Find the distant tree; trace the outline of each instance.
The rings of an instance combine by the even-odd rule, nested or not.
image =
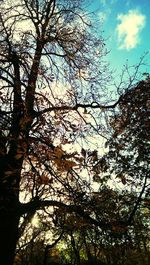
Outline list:
[[[149,241],[150,237],[149,232],[149,211],[147,201],[144,199],[134,216],[134,221],[132,220],[131,224],[124,226],[125,222],[127,223],[127,218],[125,218],[132,209],[133,203],[131,201],[137,199],[137,195],[122,191],[117,192],[111,189],[106,188],[101,192],[93,194],[91,209],[93,208],[93,214],[96,214],[96,220],[105,220],[112,224],[111,228],[106,230],[92,224],[85,223],[85,220],[78,219],[74,214],[66,214],[59,212],[59,221],[56,229],[59,231],[60,227],[64,229],[64,233],[59,244],[59,251],[62,245],[62,250],[63,260],[67,262],[68,259],[71,264],[107,264],[116,265],[143,264],[148,265],[150,256]],[[117,220],[125,220],[121,223],[117,222]],[[64,222],[63,218],[67,218]]]
[[[132,196],[127,199],[130,201],[128,205],[128,214],[126,213],[127,222],[130,224],[132,222],[139,207],[144,207],[143,203],[147,209],[149,202],[149,179],[150,169],[149,165],[150,153],[150,133],[149,135],[150,127],[150,81],[149,77],[145,80],[141,81],[136,85],[127,91],[123,94],[113,117],[111,120],[112,134],[111,138],[106,143],[108,147],[108,152],[99,163],[99,167],[107,174],[110,172],[113,177],[121,181],[124,187],[124,190],[128,190]]]
[[[149,76],[144,80],[139,82],[128,89],[122,94],[118,105],[111,116],[110,123],[110,128],[111,136],[106,143],[107,150],[105,155],[97,159],[93,168],[93,179],[99,183],[99,191],[94,193],[90,203],[93,203],[93,210],[96,215],[96,219],[99,220],[106,218],[106,220],[112,221],[112,228],[107,230],[108,246],[106,253],[108,260],[114,257],[111,262],[117,264],[129,264],[138,263],[149,264],[150,248],[149,250],[149,229],[150,229],[148,220],[149,212],[149,206],[150,200],[149,195],[150,185],[149,181],[150,171],[149,163],[150,157],[150,102],[150,81]],[[111,245],[111,239],[116,242]],[[120,219],[120,224],[115,221]],[[140,259],[138,255],[139,251],[141,254]],[[120,256],[120,260],[117,260],[118,255]],[[131,255],[131,259],[125,257],[129,256]],[[109,254],[108,249],[112,249]],[[117,259],[115,260],[115,252]],[[107,242],[104,238],[105,243]],[[147,233],[143,231],[148,231]]]
[[[15,257],[15,261],[14,264],[17,265],[24,265],[28,264],[37,265],[37,264],[42,265],[44,264],[44,255],[45,247],[44,240],[37,240],[35,241],[31,241],[29,245],[24,246],[24,248],[17,253]]]

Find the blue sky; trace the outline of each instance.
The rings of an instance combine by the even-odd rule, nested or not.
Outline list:
[[[121,71],[122,67],[126,62],[128,60],[129,65],[133,65],[139,62],[140,58],[144,53],[149,51],[149,54],[145,57],[145,62],[150,65],[150,0],[93,0],[92,6],[92,10],[96,10],[97,21],[103,21],[103,25],[99,24],[99,31],[104,30],[103,36],[107,39],[106,44],[107,47],[110,52],[107,58],[110,63],[112,68]],[[150,66],[143,67],[143,72],[150,71]]]

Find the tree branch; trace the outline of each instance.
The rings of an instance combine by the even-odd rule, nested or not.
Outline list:
[[[62,202],[53,200],[48,200],[42,201],[37,198],[37,199],[34,200],[28,203],[24,204],[21,205],[21,213],[23,214],[31,211],[32,212],[36,212],[36,211],[46,207],[56,207],[64,209],[66,212],[71,213],[75,212],[78,215],[89,223],[100,227],[105,230],[107,229],[107,230],[112,228],[112,226],[110,222],[103,221],[99,221],[90,216],[88,213],[79,206],[75,205],[68,205]]]
[[[122,96],[120,96],[118,100],[114,103],[109,105],[102,105],[96,102],[94,102],[87,104],[77,103],[76,105],[72,106],[65,105],[59,106],[53,106],[45,109],[38,112],[35,112],[35,116],[39,116],[45,113],[53,111],[57,111],[72,110],[78,110],[79,108],[86,109],[90,108],[93,109],[99,109],[103,110],[108,109],[113,109],[119,104],[122,99]]]
[[[142,198],[142,196],[145,190],[146,186],[146,184],[148,176],[146,176],[145,179],[144,184],[137,200],[131,213],[128,219],[127,224],[131,224],[131,223],[136,212],[138,208]]]

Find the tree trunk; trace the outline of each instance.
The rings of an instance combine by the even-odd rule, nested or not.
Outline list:
[[[0,171],[1,174],[0,179],[0,265],[13,265],[13,263],[15,255],[16,244],[18,239],[18,228],[20,217],[20,213],[19,192],[20,168],[20,162],[19,164],[18,160],[16,164],[14,159],[10,160],[8,155],[2,160],[1,158]]]
[[[86,237],[84,233],[83,235],[84,239],[84,243],[87,257],[88,261],[88,264],[93,264],[93,258],[90,250],[90,246],[89,248],[87,241],[86,243]],[[95,258],[95,257],[94,256],[94,258]]]
[[[18,226],[20,217],[19,217],[18,213],[11,209],[1,209],[0,212],[0,264],[3,265],[13,265],[14,261],[16,245],[18,238]]]
[[[71,237],[71,244],[74,251],[76,263],[77,265],[81,265],[80,254],[80,253],[77,247],[76,246],[75,240],[73,235],[71,231],[70,235]]]

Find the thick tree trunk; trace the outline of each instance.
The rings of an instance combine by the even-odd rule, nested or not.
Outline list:
[[[3,265],[13,265],[14,261],[16,245],[18,238],[18,230],[19,218],[18,214],[14,211],[10,209],[2,209],[0,212],[0,264]]]
[[[0,174],[1,172],[0,181],[0,265],[13,265],[14,258],[15,254],[16,245],[18,238],[18,226],[20,218],[20,212],[19,193],[19,189],[20,171],[21,173],[20,166],[22,162],[15,162],[15,159],[11,159],[7,156],[3,158],[5,159],[1,159],[0,162],[2,162],[0,165]]]

